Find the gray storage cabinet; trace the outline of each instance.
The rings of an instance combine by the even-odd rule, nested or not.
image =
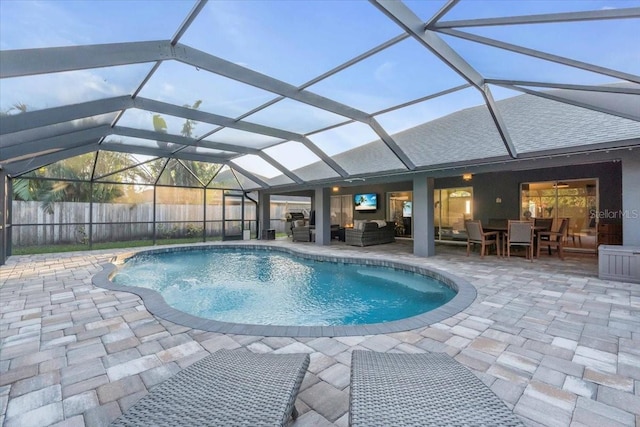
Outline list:
[[[640,283],[640,246],[601,245],[598,250],[599,256],[599,278],[603,279],[630,282]]]

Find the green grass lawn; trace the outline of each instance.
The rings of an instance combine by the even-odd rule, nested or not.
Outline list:
[[[12,255],[21,255],[38,254],[59,252],[82,251],[93,250],[112,249],[147,246],[153,246],[153,240],[133,240],[135,241],[109,242],[94,243],[90,248],[88,244],[68,244],[46,245],[14,247],[12,251]],[[202,238],[191,237],[189,238],[158,239],[155,245],[183,244],[186,243],[195,243],[202,242]],[[220,241],[220,238],[211,238],[206,241]]]
[[[41,245],[34,246],[12,247],[12,255],[23,255],[79,251],[113,249],[147,246],[153,246],[153,240],[134,240],[132,241],[94,243],[90,248],[88,244],[83,244],[79,243],[73,244]],[[196,243],[202,242],[202,237],[188,237],[186,238],[158,239],[155,245],[162,245]],[[208,238],[206,242],[221,241],[221,237]],[[287,237],[286,233],[277,233],[276,238]]]

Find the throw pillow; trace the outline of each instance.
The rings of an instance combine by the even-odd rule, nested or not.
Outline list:
[[[387,224],[386,220],[380,219],[376,220],[373,220],[373,222],[376,222],[379,228],[385,227]]]

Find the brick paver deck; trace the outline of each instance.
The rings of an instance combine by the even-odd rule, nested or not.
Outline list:
[[[275,241],[304,251],[394,259],[447,271],[474,284],[479,296],[465,311],[429,327],[394,334],[329,338],[291,338],[237,335],[206,332],[177,325],[151,315],[136,295],[93,287],[90,280],[103,263],[125,250],[84,252],[12,257],[0,269],[0,422],[7,426],[100,426],[108,424],[153,387],[182,368],[219,349],[240,349],[266,353],[309,352],[312,360],[296,404],[301,414],[294,426],[346,426],[348,422],[349,371],[350,353],[354,348],[393,352],[446,352],[473,371],[529,426],[640,426],[640,284],[598,280],[596,255],[568,255],[564,262],[546,255],[531,263],[520,258],[467,257],[457,248],[438,247],[438,255],[430,258],[414,257],[407,242],[356,249],[338,244],[322,247],[312,244]]]

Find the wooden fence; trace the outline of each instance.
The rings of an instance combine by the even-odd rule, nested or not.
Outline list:
[[[52,213],[44,212],[41,202],[25,201],[13,201],[12,210],[12,243],[13,247],[77,243],[87,243],[91,231],[91,241],[98,242],[140,240],[153,240],[154,208],[153,203],[130,204],[118,203],[92,203],[70,202],[60,202],[53,205]],[[208,237],[216,237],[222,235],[222,204],[208,204],[205,209],[202,205],[188,204],[157,204],[155,213],[156,239],[167,238],[201,236],[204,228]],[[284,203],[272,203],[270,208],[271,222],[269,227],[281,233],[287,230],[286,214],[290,211],[309,211],[310,203]],[[256,206],[250,203],[245,205],[245,225],[238,221],[227,223],[227,233],[230,226],[240,230],[250,228],[254,237],[256,233]],[[241,205],[227,205],[224,218],[241,218]]]

